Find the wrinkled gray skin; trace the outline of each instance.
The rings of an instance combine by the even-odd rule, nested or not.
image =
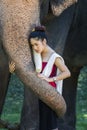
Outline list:
[[[31,0],[19,0],[21,1],[14,0],[14,2],[10,0],[1,0],[0,3],[0,18],[1,37],[2,39],[1,44],[3,45],[6,52],[9,58],[13,60],[16,64],[16,73],[27,87],[26,89],[25,87],[25,96],[23,109],[21,121],[21,130],[38,130],[38,123],[39,119],[38,114],[38,102],[36,97],[33,93],[31,89],[34,87],[33,91],[45,102],[48,103],[50,107],[51,106],[55,104],[49,104],[49,103],[50,97],[47,93],[47,97],[45,98],[43,92],[47,92],[44,90],[40,88],[44,88],[46,85],[46,89],[50,90],[52,95],[56,94],[59,100],[58,101],[59,105],[58,106],[59,113],[63,113],[61,111],[62,106],[66,106],[65,105],[64,101],[60,95],[56,93],[53,89],[50,89],[50,86],[36,78],[36,76],[33,71],[34,71],[31,55],[28,42],[27,39],[30,32],[35,25],[40,25],[40,22],[45,24],[46,25],[49,36],[48,36],[50,40],[49,43],[57,52],[63,55],[63,52],[67,64],[69,67],[72,73],[72,77],[64,82],[64,90],[63,94],[67,104],[67,112],[63,119],[59,120],[61,122],[57,124],[61,130],[75,130],[75,109],[76,89],[78,76],[81,68],[83,66],[86,64],[86,60],[79,60],[79,55],[82,56],[84,55],[81,55],[84,51],[87,48],[83,49],[79,47],[76,51],[74,47],[77,40],[77,43],[81,44],[78,40],[76,36],[77,36],[79,19],[80,19],[78,12],[78,9],[80,9],[79,5],[81,5],[80,0],[77,5],[70,6],[75,2],[75,0],[69,0],[65,1],[66,5],[65,7],[64,4],[64,0],[47,1],[43,0],[39,2],[39,0],[33,1],[35,0],[29,1]],[[77,30],[75,32],[75,28],[72,33],[69,32],[70,26],[72,30],[74,25],[75,26]],[[67,53],[67,50],[71,50],[70,49],[71,44],[74,51],[70,51],[74,53]],[[52,11],[50,9],[49,8],[49,1],[52,8]],[[7,80],[9,75],[9,74],[5,72],[7,74]],[[75,20],[73,21],[73,20],[74,15],[75,16]],[[74,22],[73,26],[71,26],[72,21],[73,23]],[[83,5],[84,4],[85,0],[83,0]],[[87,58],[87,54],[84,56]],[[71,8],[67,8],[69,5],[70,7]],[[81,51],[77,51],[81,49],[82,49]],[[71,34],[74,33],[74,36]],[[76,21],[78,21],[77,25]],[[82,52],[82,53],[78,53],[78,52]],[[73,43],[72,41],[74,41],[74,44]],[[85,42],[84,45],[86,45]],[[4,63],[3,60],[2,63]],[[53,11],[54,15],[52,12]],[[71,56],[70,58],[68,57]],[[32,110],[31,108],[32,105]]]

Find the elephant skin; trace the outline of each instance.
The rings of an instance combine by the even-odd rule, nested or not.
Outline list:
[[[0,2],[0,7],[1,23],[3,35],[2,34],[3,40],[3,45],[5,49],[7,54],[8,54],[10,59],[14,61],[16,65],[16,72],[17,74],[26,86],[29,86],[30,89],[36,93],[41,100],[42,100],[55,110],[58,115],[61,116],[61,115],[63,116],[66,110],[66,105],[64,100],[63,97],[56,92],[55,89],[51,88],[50,85],[49,85],[43,81],[39,80],[33,71],[34,70],[32,60],[30,51],[27,39],[27,36],[33,27],[33,26],[41,24],[40,23],[40,14],[39,2],[38,0],[36,1],[33,0],[31,4],[28,0],[26,1],[24,1],[20,0],[19,3],[15,0],[16,1],[12,1],[8,0],[8,1],[5,0]],[[35,85],[32,82],[34,79]],[[26,16],[26,21],[25,19]],[[56,100],[57,99],[59,100]]]
[[[51,0],[51,8],[54,15],[59,16],[62,12],[73,4],[77,2],[79,0]]]
[[[38,79],[34,71],[34,68],[32,60],[30,48],[28,42],[28,35],[35,25],[40,25],[40,18],[43,20],[43,19],[47,13],[48,9],[49,2],[51,2],[51,7],[55,7],[53,1],[49,1],[46,7],[46,9],[47,9],[45,13],[42,13],[43,14],[42,19],[40,15],[41,13],[41,9],[40,6],[41,4],[39,0],[31,0],[33,1],[27,0],[19,0],[21,1],[13,0],[15,1],[9,0],[1,0],[0,3],[0,15],[1,21],[0,19],[0,24],[2,27],[2,33],[3,45],[7,54],[9,57],[9,59],[14,61],[16,65],[16,73],[24,84],[27,86],[26,91],[28,87],[29,89],[29,93],[33,93],[34,92],[36,94],[29,94],[33,96],[30,98],[37,102],[36,99],[36,95],[42,100],[46,103],[54,110],[55,110],[58,115],[59,116],[63,116],[66,110],[66,104],[63,98],[60,94],[56,92],[54,88],[50,87],[47,83]],[[20,130],[25,129],[29,130],[34,129],[36,130],[36,123],[34,122],[33,126],[32,123],[28,127],[24,125],[24,129],[23,126]],[[28,121],[32,122],[33,118],[34,119],[31,115],[30,118],[28,114],[27,113]],[[62,10],[58,15],[65,10],[68,5],[66,7],[62,8]],[[68,30],[67,28],[67,34],[70,26],[71,21],[70,19]],[[33,112],[35,112],[36,108],[34,111],[30,112],[32,110],[29,110],[29,114],[31,114]],[[34,105],[37,109],[38,105],[37,103]],[[71,0],[73,5],[74,2],[75,4],[75,0]],[[69,6],[71,5],[70,2],[70,0],[68,0],[69,2],[68,1]],[[30,107],[32,103],[32,100],[29,105]],[[58,9],[60,4],[57,5]],[[66,40],[67,35],[66,34],[65,38]],[[36,113],[35,120],[37,116],[37,114]],[[43,3],[44,1],[42,0],[41,2]],[[55,0],[55,2],[59,2],[56,0]],[[52,11],[54,10],[53,8]],[[65,40],[64,42],[65,45]]]

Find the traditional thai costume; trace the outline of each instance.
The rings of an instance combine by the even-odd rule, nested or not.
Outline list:
[[[58,127],[57,118],[58,118],[56,114],[53,110],[40,100],[39,101],[39,105],[40,119],[40,126],[39,124],[40,128],[38,129],[43,130],[50,130],[54,129]],[[64,62],[62,57],[56,53],[53,53],[49,59],[48,62],[42,62],[42,71],[41,73],[47,77],[55,77],[55,76],[60,74],[61,72],[54,64],[55,60],[57,57],[61,58],[63,62]],[[64,81],[60,80],[62,81],[53,82],[49,82],[50,85],[56,89],[57,89],[57,90],[61,95],[62,93],[62,82]]]

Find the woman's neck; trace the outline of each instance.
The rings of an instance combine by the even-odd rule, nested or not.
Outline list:
[[[42,57],[44,57],[48,54],[49,50],[49,48],[50,47],[46,46],[41,54]]]
[[[54,51],[47,45],[41,54],[43,60],[46,59],[48,59],[50,56]]]

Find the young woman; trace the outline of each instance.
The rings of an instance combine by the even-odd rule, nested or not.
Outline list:
[[[40,54],[41,55],[42,63],[42,69],[40,73],[37,73],[38,78],[42,78],[41,79],[46,81],[47,82],[53,87],[56,89],[57,89],[57,82],[59,83],[58,86],[58,87],[62,88],[62,84],[61,84],[62,82],[61,81],[66,78],[69,77],[70,77],[70,72],[67,67],[64,63],[63,59],[60,55],[56,54],[56,53],[52,48],[48,46],[47,41],[48,43],[47,37],[45,32],[45,28],[42,26],[37,26],[39,27],[35,27],[35,28],[30,34],[28,40],[32,48],[35,52]],[[44,103],[40,100],[39,101],[39,107],[40,117],[40,121],[39,130],[58,130],[57,121],[57,116],[55,112]],[[9,65],[10,72],[13,72],[15,69],[15,63],[11,62]],[[47,74],[46,71],[48,71],[48,73],[49,73],[49,69],[51,69],[49,76],[45,75]],[[60,92],[62,90],[58,90],[61,94],[63,92]],[[57,69],[60,72],[58,73],[57,74]],[[47,64],[48,65],[48,69],[47,67]],[[49,66],[48,64],[49,63]],[[53,65],[50,65],[51,64]]]
[[[56,57],[53,64],[50,75],[49,76],[48,78],[43,72],[46,67],[46,65],[47,65],[50,58],[51,58],[51,62],[49,63],[52,63],[53,59],[52,55],[56,53],[55,52],[52,48],[48,46],[47,41],[48,43],[47,37],[45,32],[45,28],[42,26],[37,26],[39,27],[35,27],[35,29],[30,33],[29,37],[28,41],[29,40],[30,45],[31,45],[33,50],[41,55],[42,63],[42,69],[41,73],[38,73],[37,76],[43,80],[47,81],[50,85],[56,89],[57,85],[56,86],[56,82],[61,81],[66,78],[69,77],[70,77],[70,72],[67,67],[64,63],[64,62],[61,56],[60,56],[56,54]],[[57,117],[55,113],[55,112],[52,111],[51,108],[50,108],[44,103],[40,100],[39,99],[39,103],[40,119],[40,128],[38,129],[43,130],[58,130],[57,121]],[[60,70],[61,74],[60,72],[57,76],[57,69]]]

